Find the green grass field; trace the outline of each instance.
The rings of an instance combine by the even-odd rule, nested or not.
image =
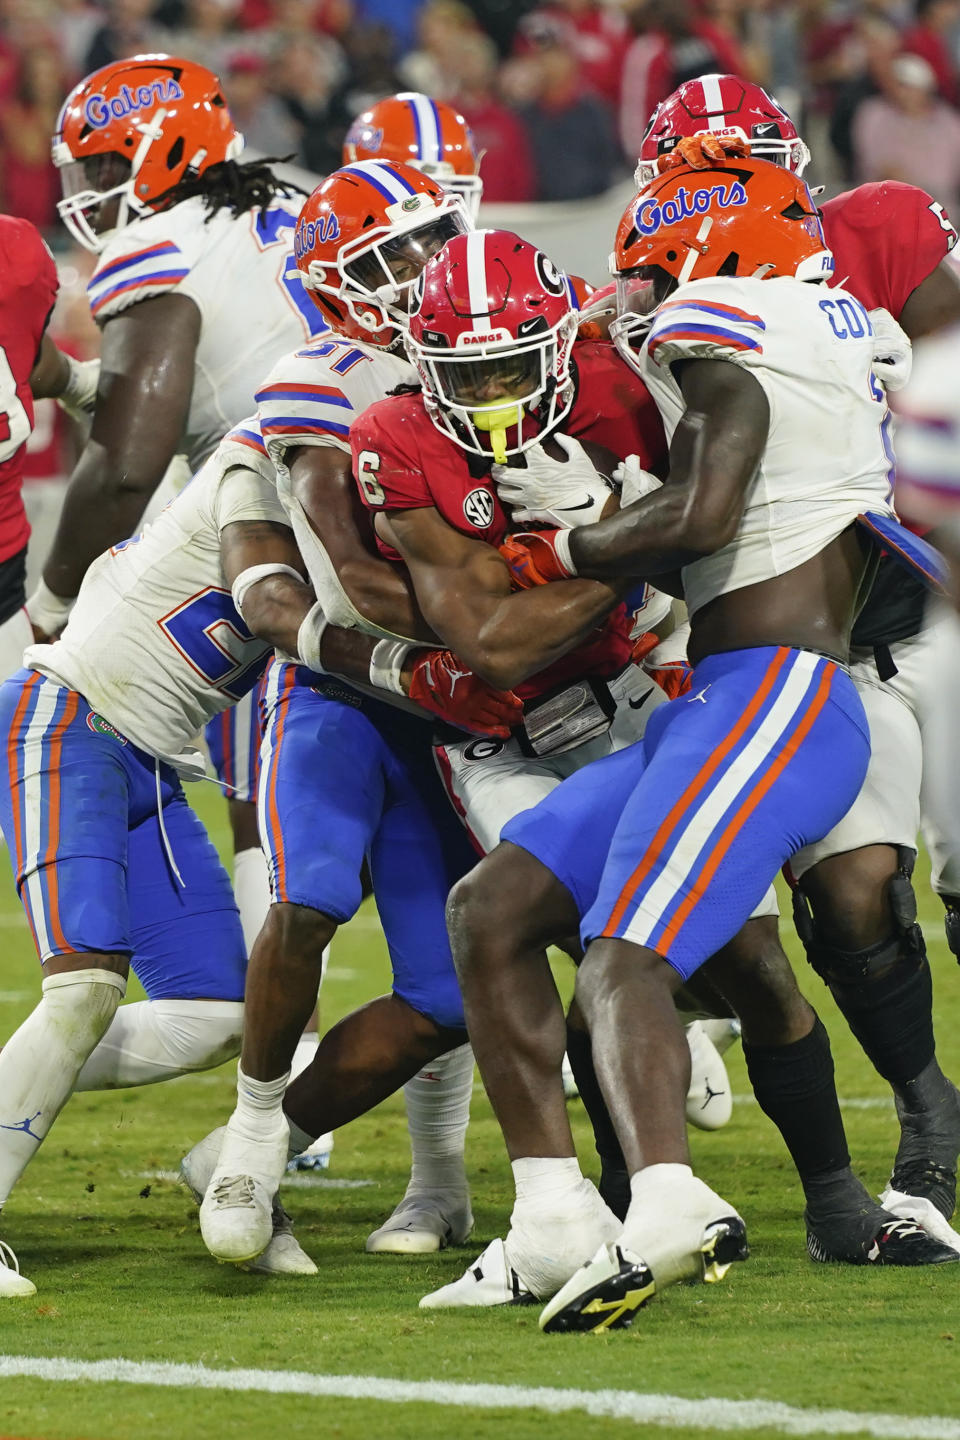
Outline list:
[[[536,1397],[487,1395],[471,1406],[364,1398],[366,1383],[356,1382],[352,1398],[265,1392],[271,1378],[253,1377],[251,1390],[201,1389],[199,1377],[173,1385],[4,1376],[3,1357],[142,1362],[299,1372],[315,1377],[375,1377],[390,1381],[616,1391],[708,1401],[761,1401],[904,1417],[886,1428],[828,1418],[800,1421],[757,1410],[751,1435],[855,1433],[960,1438],[960,1265],[929,1271],[869,1271],[812,1265],[803,1252],[802,1196],[778,1137],[751,1101],[739,1048],[727,1056],[734,1093],[743,1098],[724,1132],[693,1135],[694,1164],[747,1218],[753,1255],[719,1286],[675,1288],[639,1315],[632,1330],[608,1336],[542,1336],[534,1309],[424,1315],[416,1309],[419,1295],[453,1277],[505,1224],[512,1200],[509,1167],[483,1092],[476,1092],[467,1149],[477,1218],[473,1245],[426,1260],[366,1256],[362,1242],[402,1192],[409,1160],[402,1104],[396,1099],[338,1135],[327,1183],[302,1180],[284,1191],[302,1242],[321,1267],[317,1278],[265,1279],[214,1264],[205,1253],[187,1192],[156,1172],[176,1170],[181,1153],[232,1109],[233,1068],[144,1090],[78,1097],[69,1105],[3,1212],[2,1232],[39,1288],[33,1300],[0,1303],[0,1435],[72,1440],[201,1436],[421,1436],[610,1437],[636,1433],[644,1410],[604,1399],[608,1415],[536,1408]],[[858,1169],[871,1189],[880,1190],[895,1146],[895,1114],[815,978],[803,979],[830,1028],[850,1139]],[[374,911],[369,904],[336,941],[322,1009],[325,1024],[388,985],[388,966]],[[0,1037],[8,1035],[37,1001],[37,965],[2,859]],[[935,976],[941,1060],[960,1074],[960,973],[944,945],[938,909],[921,880],[921,899]],[[659,1434],[694,1437],[716,1432],[723,1411],[713,1403],[694,1425],[682,1409]],[[593,1174],[593,1152],[579,1106],[573,1108],[584,1169]],[[204,813],[219,844],[225,841],[222,807],[204,795]],[[922,1425],[926,1416],[954,1417],[946,1426]],[[749,1428],[731,1417],[729,1431]]]

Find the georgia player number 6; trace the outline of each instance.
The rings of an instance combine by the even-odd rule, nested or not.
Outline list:
[[[371,450],[364,450],[359,453],[357,478],[360,486],[368,502],[372,505],[383,505],[386,498],[384,490],[376,476],[381,464],[381,458],[379,454]]]

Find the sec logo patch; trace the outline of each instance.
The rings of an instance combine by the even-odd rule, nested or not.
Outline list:
[[[470,492],[465,498],[463,504],[464,514],[469,523],[477,528],[488,528],[494,519],[494,503],[492,494],[488,489],[478,487]]]

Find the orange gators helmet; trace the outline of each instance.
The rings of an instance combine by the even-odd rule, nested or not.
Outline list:
[[[344,164],[367,159],[401,162],[410,165],[435,179],[444,189],[462,195],[472,217],[476,219],[482,192],[482,182],[478,173],[481,156],[476,153],[471,131],[465,119],[449,105],[417,92],[405,92],[383,99],[356,118],[346,136],[343,151]]]
[[[52,142],[52,162],[60,170],[64,197],[57,207],[68,230],[81,245],[95,253],[103,249],[110,235],[137,217],[153,210],[159,197],[184,178],[199,174],[212,165],[238,156],[244,140],[234,126],[217,76],[198,64],[166,55],[140,55],[104,66],[79,83],[67,97],[60,112]]]
[[[617,316],[609,331],[625,359],[635,356],[655,312],[672,291],[686,282],[720,275],[763,278],[788,275],[803,281],[825,280],[833,273],[834,260],[825,240],[820,217],[807,185],[798,175],[771,162],[751,157],[729,159],[697,171],[685,165],[658,175],[629,203],[619,225],[609,267],[617,282]]]
[[[409,165],[363,160],[334,172],[315,189],[303,205],[294,235],[294,254],[306,288],[329,325],[346,338],[388,347],[399,341],[399,326],[407,323],[407,301],[410,289],[426,262],[452,238],[473,228],[461,196],[442,189],[437,181]]]

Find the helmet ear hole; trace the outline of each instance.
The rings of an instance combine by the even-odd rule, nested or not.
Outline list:
[[[185,148],[184,139],[180,135],[171,147],[168,153],[166,163],[169,170],[175,170],[182,162]]]

